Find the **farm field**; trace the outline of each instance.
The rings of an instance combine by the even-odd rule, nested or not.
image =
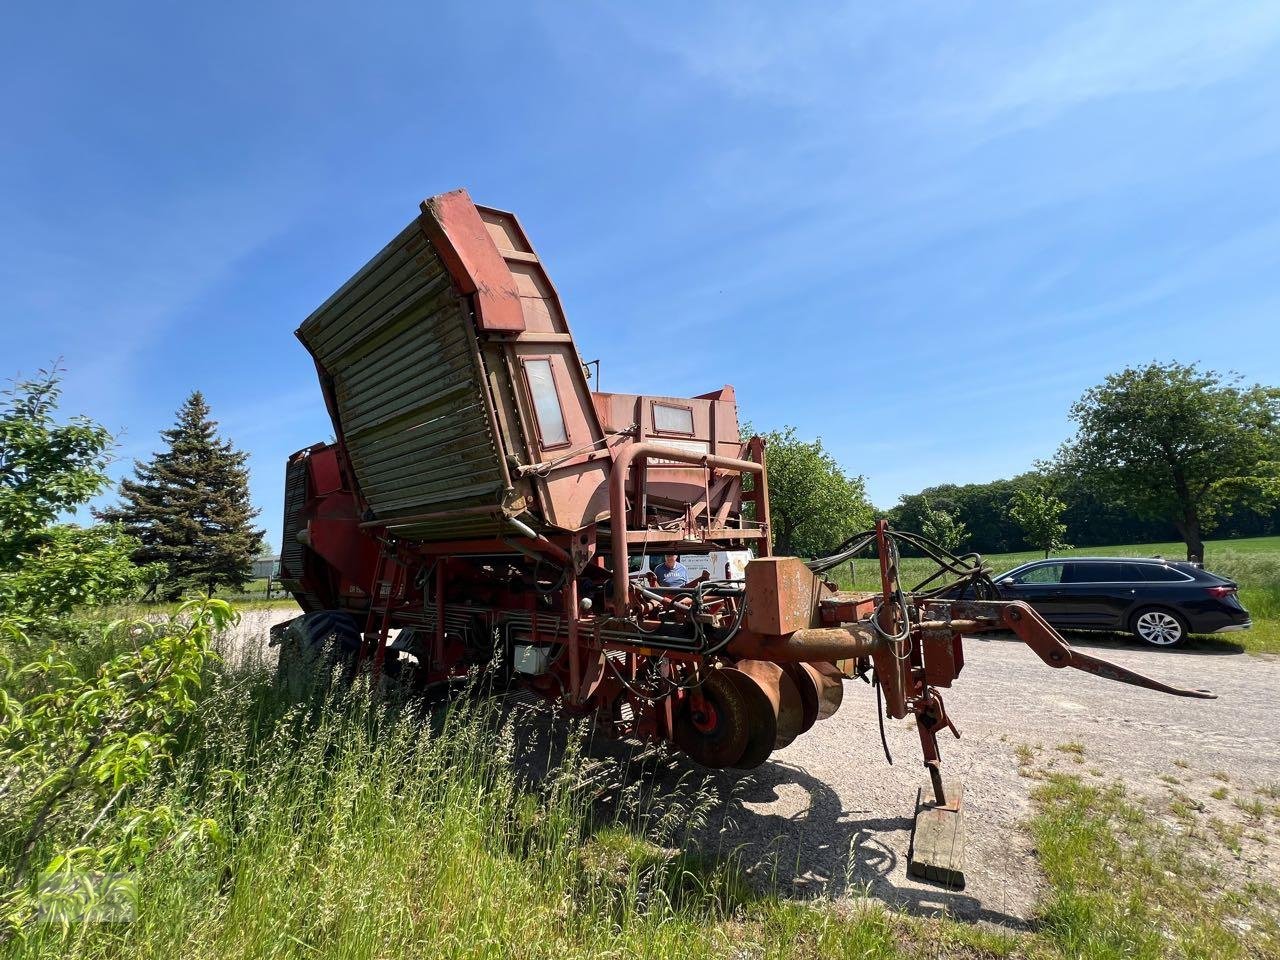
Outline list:
[[[1253,617],[1253,629],[1246,631],[1209,637],[1193,637],[1189,643],[1196,645],[1242,649],[1252,653],[1280,653],[1280,536],[1206,541],[1206,569],[1233,579],[1240,585],[1239,597]],[[1057,552],[1055,556],[1099,556],[1162,557],[1172,560],[1185,559],[1185,546],[1179,542],[1086,547]],[[874,560],[858,560],[852,582],[847,567],[840,571],[841,586],[869,590],[878,588],[878,568]],[[983,555],[994,574],[999,574],[1028,561],[1042,558],[1042,551]],[[904,585],[911,585],[932,571],[931,562],[918,558],[904,558],[902,564]]]

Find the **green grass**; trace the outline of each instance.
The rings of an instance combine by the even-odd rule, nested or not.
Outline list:
[[[1232,578],[1240,585],[1239,598],[1253,618],[1252,630],[1192,640],[1193,643],[1246,650],[1251,653],[1280,654],[1280,536],[1206,542],[1206,568],[1215,573]],[[1081,548],[1059,552],[1059,556],[1116,556],[1185,558],[1185,546],[1180,543],[1157,543],[1142,545],[1120,545]],[[861,559],[856,562],[855,579],[851,582],[847,566],[833,572],[842,587],[869,590],[878,589],[878,567],[876,561]],[[997,575],[1028,561],[1043,558],[1043,552],[1022,552],[1018,553],[984,555],[984,560]],[[902,560],[902,581],[909,587],[932,572],[934,568],[929,560],[909,557]]]
[[[173,763],[148,790],[182,821],[207,817],[219,824],[218,841],[159,847],[138,872],[137,918],[131,923],[38,927],[0,947],[0,956],[61,958],[438,957],[458,958],[739,957],[817,960],[821,958],[1082,958],[1264,955],[1264,948],[1228,922],[1243,917],[1257,933],[1274,937],[1274,889],[1228,890],[1190,857],[1188,836],[1174,837],[1116,788],[1088,787],[1081,777],[1039,774],[1030,829],[1050,885],[1031,932],[1016,933],[947,919],[903,916],[873,902],[850,906],[793,902],[748,884],[733,858],[699,848],[698,831],[716,798],[678,787],[653,801],[632,800],[622,771],[585,754],[581,733],[545,740],[490,698],[465,697],[431,708],[372,701],[364,688],[337,695],[278,686],[261,666],[217,667]]]
[[[1038,811],[1031,824],[1040,861],[1052,889],[1040,913],[1040,936],[1058,955],[1090,960],[1151,960],[1168,957],[1238,958],[1276,955],[1277,913],[1280,891],[1261,883],[1238,887],[1225,880],[1212,863],[1212,841],[1168,830],[1150,811],[1131,800],[1120,785],[1092,786],[1076,776],[1052,775],[1032,795]],[[1230,850],[1231,837],[1222,836],[1219,841]]]
[[[222,843],[160,849],[140,872],[137,917],[130,924],[74,924],[67,930],[38,927],[0,952],[23,957],[515,957],[733,957],[743,936],[755,940],[765,956],[900,957],[898,924],[878,907],[850,916],[789,906],[749,888],[731,860],[703,857],[689,832],[709,798],[692,795],[666,798],[663,810],[597,810],[597,798],[617,780],[584,769],[578,736],[545,778],[527,782],[528,732],[502,717],[493,701],[462,698],[429,714],[371,706],[366,690],[328,701],[313,693],[295,702],[264,671],[239,671],[217,680],[174,768],[156,790],[181,819],[210,818],[221,826]]]
[[[237,603],[260,605],[275,605],[291,600],[291,596],[285,591],[278,580],[271,580],[271,595],[267,593],[268,582],[264,577],[250,581],[240,590],[219,589],[215,592],[215,596]]]

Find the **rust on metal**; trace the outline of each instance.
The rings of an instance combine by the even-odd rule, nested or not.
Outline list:
[[[840,709],[854,678],[871,681],[880,718],[913,718],[929,783],[920,800],[911,862],[939,882],[962,883],[962,786],[945,779],[939,735],[961,735],[942,698],[963,670],[966,635],[1009,630],[1047,664],[1178,696],[1212,697],[1208,691],[1178,688],[1074,649],[1028,605],[1003,600],[982,563],[880,521],[823,558],[772,557],[767,448],[762,437],[742,438],[735,390],[727,385],[690,398],[603,392],[589,380],[551,278],[517,218],[455,191],[425,200],[416,217],[303,322],[296,333],[313,358],[336,440],[301,449],[286,463],[282,579],[309,618],[346,614],[364,625],[356,666],[419,690],[445,689],[483,669],[617,735],[671,744],[705,767],[754,768]],[[857,594],[835,593],[827,573],[866,551],[877,558],[878,590]],[[657,556],[668,553],[703,555],[714,569],[686,584],[663,586],[652,573]],[[936,573],[912,588],[900,583],[899,547],[910,547],[935,561]]]
[[[730,644],[731,651],[738,656],[768,659],[778,663],[832,661],[875,654],[884,648],[884,642],[865,624],[850,624],[842,627],[818,627],[796,630],[781,636],[756,633],[748,630],[741,631]]]
[[[748,611],[746,625],[749,630],[762,635],[781,635],[816,626],[818,622],[818,603],[825,598],[834,595],[834,591],[812,573],[802,560],[792,557],[770,557],[757,559],[748,564],[746,573],[747,589],[758,601]]]
[[[776,664],[763,661],[744,660],[724,671],[737,688],[747,706],[748,730],[747,745],[742,755],[731,766],[742,769],[753,769],[765,762],[774,748],[778,735],[778,719],[781,695],[779,679],[782,675],[781,668]]]

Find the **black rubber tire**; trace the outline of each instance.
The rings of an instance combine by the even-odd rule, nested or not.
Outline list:
[[[329,644],[333,644],[335,654],[342,656],[352,655],[358,651],[361,643],[360,630],[354,617],[348,612],[327,610],[303,615],[306,646],[314,650],[321,650]]]
[[[749,717],[746,711],[746,703],[738,689],[725,671],[713,670],[708,675],[701,688],[701,695],[710,702],[716,711],[717,722],[713,730],[698,730],[687,704],[675,720],[674,743],[700,765],[714,770],[734,766],[747,747],[749,732]]]
[[[1147,606],[1134,611],[1129,620],[1129,631],[1138,639],[1158,649],[1170,649],[1182,645],[1187,638],[1189,627],[1184,617],[1172,609],[1161,606]],[[1177,630],[1176,636],[1171,636],[1170,631],[1174,625]],[[1166,639],[1154,639],[1161,636]]]
[[[311,683],[315,678],[317,668],[323,665],[327,674],[334,666],[342,665],[344,674],[352,671],[361,645],[361,632],[354,616],[344,611],[324,610],[303,614],[288,623],[280,632],[281,640],[277,676],[277,681]]]

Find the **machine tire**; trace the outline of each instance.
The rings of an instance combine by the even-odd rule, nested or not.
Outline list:
[[[1182,616],[1165,607],[1150,606],[1141,608],[1133,613],[1129,622],[1130,632],[1139,639],[1152,646],[1164,649],[1176,647],[1184,642],[1188,633],[1188,625]]]
[[[346,672],[353,667],[361,644],[361,632],[354,616],[345,611],[323,610],[304,614],[287,623],[280,633],[281,641],[277,677],[277,681],[311,683],[320,667],[327,673],[340,664]]]

